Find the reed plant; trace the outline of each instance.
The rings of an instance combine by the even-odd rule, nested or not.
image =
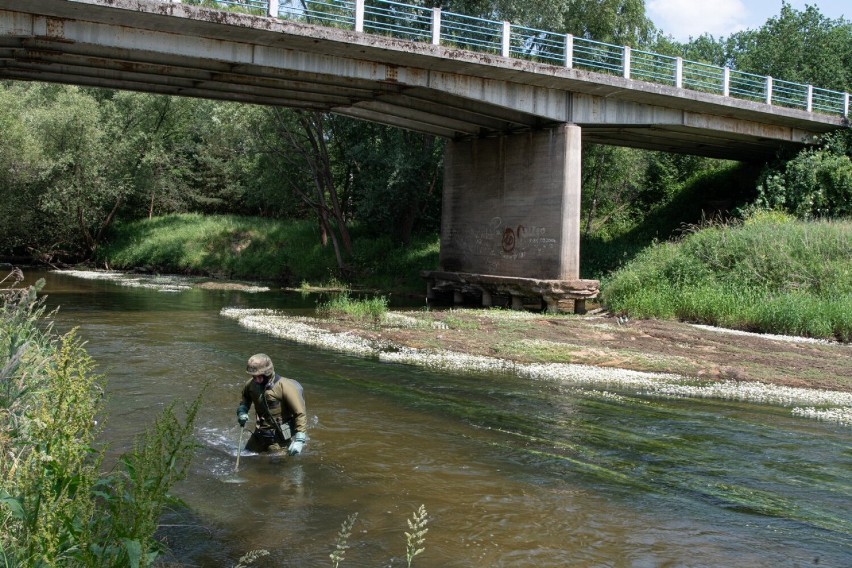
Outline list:
[[[802,222],[778,213],[757,213],[742,222],[699,227],[676,242],[656,243],[602,283],[602,300],[610,310],[638,317],[671,318],[752,331],[852,341],[852,221],[834,221]]]
[[[95,365],[74,330],[62,335],[55,333],[38,292],[44,284],[42,280],[32,286],[3,294],[0,317],[0,493],[0,564],[19,567],[42,566],[132,567],[151,565],[160,548],[153,535],[163,508],[170,500],[168,490],[185,475],[192,455],[194,419],[200,405],[200,397],[185,409],[182,420],[171,406],[141,438],[135,449],[121,458],[122,467],[112,472],[101,472],[102,452],[94,444],[99,429],[95,419],[103,407],[102,378],[93,372]]]

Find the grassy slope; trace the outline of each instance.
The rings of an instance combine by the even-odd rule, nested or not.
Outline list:
[[[305,221],[280,221],[260,218],[223,215],[209,216],[181,214],[121,224],[114,229],[109,243],[98,252],[98,260],[115,269],[138,269],[161,272],[209,275],[222,278],[269,281],[289,286],[327,283],[336,279],[337,269],[332,245],[322,247],[316,223]],[[385,238],[372,238],[361,235],[357,229],[352,231],[354,246],[352,264],[357,284],[381,289],[423,292],[424,287],[418,271],[437,267],[438,249],[438,236],[416,239],[407,247],[402,247]]]
[[[654,244],[604,281],[602,299],[610,309],[637,317],[672,318],[744,330],[852,341],[852,221],[832,222],[802,222],[777,214],[761,214],[739,224],[710,226],[687,235],[678,241]]]

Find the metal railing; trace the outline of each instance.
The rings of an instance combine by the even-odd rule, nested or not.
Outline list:
[[[733,69],[591,40],[543,30],[514,25],[508,22],[484,19],[387,0],[183,0],[183,3],[211,5],[315,24],[337,27],[413,41],[546,63],[686,89],[812,112],[850,117],[850,94],[756,75]]]

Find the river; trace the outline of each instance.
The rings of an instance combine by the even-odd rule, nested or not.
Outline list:
[[[27,281],[44,276],[48,305],[60,308],[54,319],[59,332],[76,327],[106,380],[107,399],[102,440],[112,458],[131,447],[135,438],[171,401],[191,402],[205,389],[196,426],[199,444],[188,478],[173,489],[187,507],[165,515],[161,532],[170,548],[172,565],[231,568],[248,551],[268,551],[255,565],[276,567],[329,566],[342,522],[358,513],[341,566],[406,566],[407,522],[422,504],[429,514],[424,549],[411,563],[419,567],[708,566],[852,566],[852,438],[849,426],[795,417],[776,407],[738,402],[657,397],[637,392],[572,387],[552,381],[520,379],[504,374],[448,374],[305,347],[247,329],[218,313],[222,307],[262,307],[309,311],[317,299],[293,293],[134,287],[51,272],[28,271]],[[304,454],[291,458],[241,452],[239,473],[234,476],[240,432],[235,416],[247,358],[258,351],[270,354],[278,371],[303,383],[309,418],[309,439]]]

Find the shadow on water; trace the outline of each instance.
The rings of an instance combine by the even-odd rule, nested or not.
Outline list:
[[[733,402],[655,398],[639,392],[572,388],[558,382],[522,380],[506,375],[454,375],[312,349],[241,328],[236,321],[218,316],[221,307],[273,308],[304,311],[312,309],[316,299],[295,294],[199,290],[165,292],[47,273],[49,304],[60,305],[57,328],[79,327],[88,349],[109,381],[105,439],[111,457],[129,448],[134,437],[172,400],[190,401],[208,384],[197,425],[199,444],[190,477],[174,491],[188,506],[165,516],[160,533],[173,551],[170,560],[190,566],[232,566],[250,550],[269,550],[263,566],[327,566],[342,522],[352,513],[359,513],[342,566],[405,566],[406,522],[422,503],[430,515],[424,553],[415,559],[414,566],[757,566],[852,566],[850,428],[792,417],[788,409]],[[305,385],[310,439],[302,456],[240,454],[240,483],[226,483],[233,476],[240,433],[235,417],[246,357],[259,350],[270,354],[278,370]]]

